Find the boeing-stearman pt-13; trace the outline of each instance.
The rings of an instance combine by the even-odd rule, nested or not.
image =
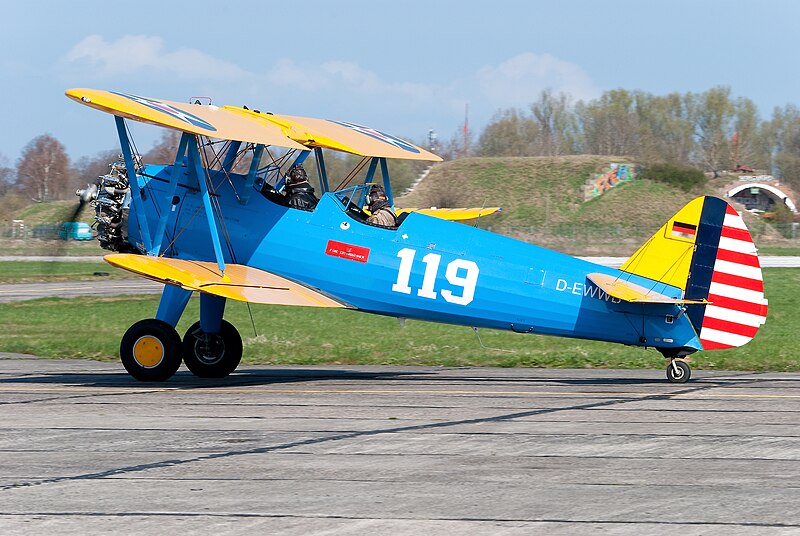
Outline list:
[[[104,257],[111,264],[165,284],[155,318],[138,321],[124,334],[120,348],[121,360],[131,376],[144,381],[168,380],[182,363],[198,377],[224,377],[235,370],[242,356],[242,340],[235,327],[222,318],[227,300],[314,307],[342,307],[384,315],[519,332],[598,340],[658,349],[668,360],[667,377],[672,382],[687,382],[691,371],[683,358],[697,351],[738,347],[751,340],[766,319],[767,307],[757,251],[740,215],[723,199],[702,196],[688,203],[617,270],[445,219],[475,218],[481,210],[404,212],[391,227],[369,224],[365,205],[372,184],[381,183],[390,204],[394,204],[386,159],[441,160],[437,156],[399,138],[353,123],[264,113],[242,107],[181,103],[92,89],[70,89],[66,95],[80,103],[114,115],[123,158],[98,185],[83,192],[82,200],[94,203],[101,246],[117,252]],[[182,131],[172,165],[143,165],[131,144],[126,119]],[[284,194],[287,171],[314,155],[322,195],[312,211],[290,207]],[[362,156],[367,171],[364,183],[330,189],[323,150],[341,151]],[[200,293],[200,317],[181,339],[175,328],[193,292]],[[251,163],[242,173],[233,170],[245,158]]]

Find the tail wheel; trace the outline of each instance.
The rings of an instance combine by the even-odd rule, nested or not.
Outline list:
[[[684,361],[672,359],[667,367],[666,372],[667,379],[672,383],[687,383],[691,376],[691,370],[688,364]]]
[[[145,319],[134,324],[127,330],[121,341],[120,348],[120,357],[125,368],[131,376],[140,381],[163,381],[169,379],[180,367],[182,350],[180,337],[174,328],[166,322],[155,319]]]
[[[209,378],[221,378],[227,376],[235,370],[240,362],[243,351],[242,339],[235,327],[223,319],[219,333],[211,334],[202,331],[199,321],[192,325],[187,331],[183,339],[183,347],[184,361],[188,369],[198,377]]]

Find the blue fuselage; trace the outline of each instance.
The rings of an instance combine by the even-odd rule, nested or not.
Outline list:
[[[521,332],[581,338],[663,348],[701,348],[693,326],[677,305],[628,303],[610,296],[586,279],[588,273],[622,274],[616,270],[469,226],[411,212],[396,230],[376,227],[353,218],[334,194],[324,194],[314,212],[287,208],[234,181],[214,181],[220,234],[229,247],[223,246],[225,261],[253,266],[301,282],[360,310],[386,315]],[[160,179],[145,179],[144,190],[148,199],[144,205],[151,230],[165,210],[170,212],[162,251],[167,256],[214,261],[214,253],[200,192],[179,186],[177,205],[167,198],[167,168],[150,166],[147,173]],[[629,281],[668,295],[680,295],[681,290],[625,273]],[[129,232],[131,243],[140,240],[135,210],[130,213]]]

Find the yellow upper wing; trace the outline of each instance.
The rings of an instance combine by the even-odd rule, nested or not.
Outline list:
[[[346,307],[345,305],[314,290],[272,273],[244,265],[228,264],[223,275],[215,262],[193,261],[179,259],[129,254],[110,254],[103,257],[109,264],[157,281],[178,286],[188,290],[205,292],[223,297],[252,303],[286,305],[320,307]]]
[[[233,112],[253,117],[280,128],[286,136],[308,147],[320,147],[347,152],[361,156],[408,160],[441,161],[441,157],[399,138],[374,129],[349,122],[257,112],[236,107],[225,107]]]
[[[67,96],[80,103],[111,114],[125,118],[213,138],[239,141],[306,150],[307,148],[287,137],[278,126],[254,120],[240,114],[232,113],[224,108],[209,105],[191,104],[155,99],[128,94],[83,88],[74,88],[65,92]]]
[[[233,106],[216,107],[211,105],[191,104],[145,97],[129,94],[84,88],[74,88],[66,91],[67,96],[80,103],[114,115],[146,123],[219,139],[225,139],[298,149],[322,147],[363,156],[410,160],[441,161],[440,157],[404,140],[371,128],[347,122],[303,117],[276,115]]]
[[[329,148],[340,151],[358,154],[353,148],[325,135],[320,132],[312,130],[300,124],[283,117],[235,106],[225,106],[225,109],[233,113],[244,116],[271,126],[280,128],[284,135],[292,140],[309,147],[322,147]]]

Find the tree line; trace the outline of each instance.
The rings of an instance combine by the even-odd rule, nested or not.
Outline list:
[[[607,91],[594,100],[573,102],[569,95],[544,89],[527,108],[498,110],[491,121],[478,134],[460,129],[438,151],[446,160],[467,156],[551,156],[589,154],[628,157],[642,164],[673,164],[715,174],[735,168],[765,170],[800,192],[800,109],[792,104],[776,108],[769,119],[762,119],[755,104],[748,98],[732,96],[729,87],[717,87],[702,93],[655,95],[643,91],[619,89]],[[0,154],[0,196],[4,201],[3,213],[8,215],[10,205],[71,198],[75,190],[107,172],[109,163],[117,159],[117,150],[111,150],[71,162],[62,143],[48,133],[33,139],[26,145],[14,166]],[[144,161],[171,162],[177,143],[177,134],[167,130],[161,141],[144,156]],[[397,166],[405,184],[420,170]],[[329,163],[344,168],[353,158],[336,154]]]
[[[667,164],[689,167],[716,175],[723,171],[750,168],[771,173],[793,186],[800,187],[800,110],[793,103],[773,110],[771,118],[762,120],[755,104],[748,98],[734,98],[728,87],[717,87],[702,93],[674,93],[663,95],[620,89],[607,91],[595,100],[573,102],[568,94],[545,90],[525,109],[512,108],[498,111],[473,143],[468,144],[470,153],[477,156],[553,156],[587,154],[629,157],[642,164]],[[442,150],[450,159],[464,154],[463,134],[459,131]]]
[[[110,165],[121,158],[117,149],[106,150],[71,162],[64,145],[50,134],[43,134],[30,141],[23,149],[16,165],[12,167],[4,156],[0,154],[0,221],[13,219],[13,214],[34,202],[45,202],[64,199],[73,200],[76,190],[94,182],[98,177],[108,173]],[[336,187],[344,179],[350,177],[354,168],[359,170],[350,181],[363,180],[367,170],[359,156],[335,152],[325,156],[327,171],[331,181],[330,187]],[[156,164],[172,164],[179,145],[181,133],[170,129],[165,129],[160,140],[147,152],[142,155],[142,162]],[[399,191],[410,185],[426,166],[425,162],[411,161],[389,161],[389,171],[393,183]],[[219,168],[221,164],[220,156],[213,152],[225,151],[227,146],[222,142],[214,144],[214,148],[204,145],[201,149],[210,168]],[[251,153],[243,153],[243,157],[237,160],[233,168],[235,173],[247,173],[250,167]],[[281,161],[285,151],[268,151],[262,159],[262,165],[270,159],[276,162]],[[319,176],[313,156],[306,160],[305,167],[312,178]]]

